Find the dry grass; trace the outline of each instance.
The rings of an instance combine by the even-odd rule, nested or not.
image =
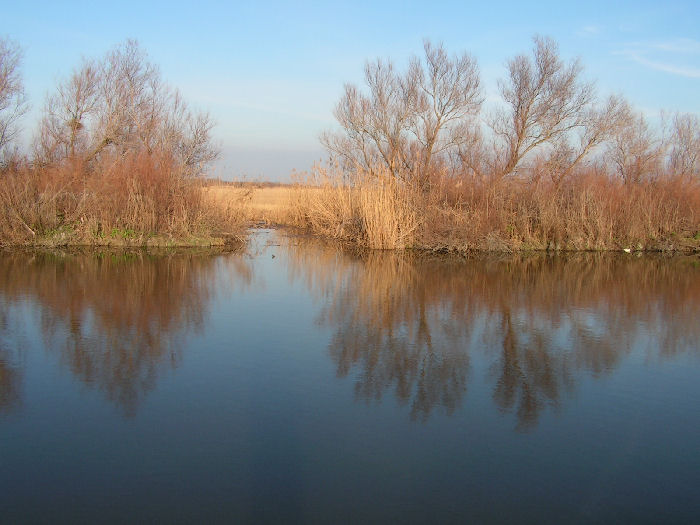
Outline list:
[[[207,202],[223,210],[234,208],[244,222],[259,224],[290,224],[291,203],[294,199],[293,194],[299,191],[297,187],[289,186],[256,187],[252,185],[245,185],[241,186],[221,184],[222,185],[212,185],[204,188],[204,195]]]
[[[286,186],[212,185],[182,176],[167,156],[136,154],[117,159],[103,158],[96,170],[71,161],[43,168],[21,163],[3,173],[0,182],[0,244],[163,244],[202,244],[218,242],[213,238],[234,235],[246,224],[286,225],[303,228],[315,234],[374,249],[422,248],[439,251],[594,250],[633,250],[700,251],[700,181],[690,178],[668,177],[631,184],[596,173],[583,173],[562,185],[518,179],[475,179],[443,173],[433,174],[427,191],[384,173],[356,173],[351,179],[336,170],[317,166],[300,184]]]
[[[332,169],[317,167],[300,183],[292,186],[265,187],[218,185],[205,189],[206,200],[215,203],[218,209],[225,210],[234,204],[248,223],[286,225],[301,228],[318,235],[374,249],[400,249],[413,247],[441,251],[602,250],[622,250],[700,251],[700,185],[697,180],[671,177],[632,184],[594,173],[583,174],[560,186],[545,182],[529,182],[521,179],[481,180],[435,174],[428,192],[384,174],[356,174],[351,181]]]
[[[414,246],[419,226],[419,204],[414,189],[400,183],[391,176],[370,177],[364,173],[358,173],[353,180],[344,180],[333,171],[317,166],[308,178],[293,195],[291,219],[294,226],[305,228],[324,236],[355,243],[375,249],[401,249]]]
[[[526,249],[583,250],[697,250],[700,225],[700,184],[690,179],[668,178],[632,184],[594,174],[584,174],[561,186],[544,183],[531,183],[516,179],[494,181],[446,181],[429,195],[429,204],[425,209],[421,241],[424,246],[440,249],[509,251]]]
[[[223,241],[215,237],[234,232],[240,227],[243,215],[233,207],[211,206],[206,202],[203,187],[198,179],[185,176],[170,156],[162,154],[135,153],[117,156],[103,156],[98,164],[88,167],[78,161],[70,160],[47,166],[20,164],[0,174],[0,244],[193,244],[215,244]]]
[[[694,179],[669,177],[632,184],[594,173],[583,173],[562,185],[544,182],[531,182],[516,178],[480,180],[434,173],[428,192],[383,173],[375,174],[359,173],[351,180],[332,170],[316,168],[307,181],[292,194],[290,223],[321,235],[372,248],[397,248],[416,247],[442,251],[589,250],[649,250],[700,251],[700,184]]]
[[[264,187],[225,185],[213,185],[204,189],[205,201],[224,211],[235,202],[248,223],[295,226],[309,229],[317,234],[341,240],[355,242],[375,249],[393,249],[414,246],[418,222],[417,214],[412,194],[405,191],[390,178],[383,178],[371,184],[337,184],[327,171],[320,168],[305,183],[287,186]]]

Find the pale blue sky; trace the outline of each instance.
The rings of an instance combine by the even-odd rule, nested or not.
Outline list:
[[[596,79],[599,94],[622,93],[639,109],[651,115],[663,110],[700,113],[700,1],[672,2],[586,2],[576,6],[569,2],[421,2],[271,2],[261,3],[175,2],[141,2],[15,2],[2,8],[0,34],[18,42],[24,49],[24,77],[33,110],[23,122],[29,134],[34,128],[46,93],[86,57],[98,57],[127,38],[137,39],[169,83],[180,89],[193,106],[210,111],[218,123],[215,135],[224,152],[216,175],[276,179],[285,178],[292,168],[303,170],[323,154],[317,139],[322,130],[334,126],[332,111],[346,81],[361,83],[363,63],[368,59],[390,56],[397,65],[404,66],[410,56],[421,52],[424,37],[444,44],[450,52],[470,51],[478,60],[487,98],[497,96],[496,79],[504,76],[504,62],[515,54],[529,51],[533,34],[549,35],[558,41],[563,57],[581,56],[587,78]]]

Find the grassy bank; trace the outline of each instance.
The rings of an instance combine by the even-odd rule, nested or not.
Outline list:
[[[312,193],[300,192],[294,204],[294,223],[317,233],[368,247],[390,249],[417,248],[443,251],[588,250],[651,250],[692,252],[700,250],[700,185],[691,179],[669,178],[629,184],[593,173],[578,177],[562,185],[513,179],[472,179],[443,176],[434,178],[429,190],[425,191],[386,175],[378,177],[360,174],[351,183],[341,183],[341,177],[322,172],[319,190]]]
[[[240,206],[241,212],[250,224],[278,224],[300,228],[313,234],[359,246],[380,249],[420,249],[461,252],[478,251],[565,250],[607,250],[700,252],[700,184],[694,179],[668,177],[631,184],[593,172],[582,175],[560,185],[542,181],[527,181],[519,179],[483,179],[436,176],[427,191],[387,175],[379,176],[359,173],[352,180],[332,170],[317,167],[301,185],[270,188],[249,188],[246,199]],[[207,189],[220,205],[230,200],[241,199],[242,188],[217,186]]]
[[[75,161],[45,166],[19,162],[0,173],[0,245],[64,246],[69,245],[124,246],[197,246],[220,245],[239,237],[244,218],[239,211],[237,199],[231,199],[225,204],[214,205],[201,180],[183,175],[176,164],[166,155],[135,153],[112,159],[101,159],[98,170]]]

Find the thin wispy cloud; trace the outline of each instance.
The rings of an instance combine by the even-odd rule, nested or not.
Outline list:
[[[680,38],[668,40],[659,40],[643,42],[634,42],[626,44],[624,49],[614,53],[625,57],[647,68],[687,78],[700,78],[700,41],[687,38]]]
[[[603,29],[599,26],[595,25],[587,25],[579,29],[578,34],[582,36],[592,36],[597,35],[602,32],[600,31]]]
[[[627,56],[636,62],[646,67],[656,70],[672,74],[690,78],[700,78],[700,68],[692,66],[687,66],[677,65],[670,63],[659,62],[647,59],[634,53],[626,53]]]
[[[681,38],[677,39],[655,42],[651,44],[651,47],[663,51],[687,54],[696,54],[700,55],[700,41],[687,38]]]

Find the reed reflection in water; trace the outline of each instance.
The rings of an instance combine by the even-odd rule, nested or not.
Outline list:
[[[519,431],[533,427],[545,408],[557,409],[585,375],[594,378],[611,373],[632,352],[642,352],[646,359],[662,359],[684,353],[697,353],[700,336],[700,269],[697,258],[623,257],[608,254],[544,255],[464,258],[376,252],[342,255],[334,248],[326,248],[296,240],[289,245],[291,280],[302,279],[324,305],[319,321],[336,329],[329,350],[339,377],[353,376],[357,398],[371,403],[391,391],[401,403],[410,405],[410,417],[425,422],[436,408],[451,415],[467,394],[473,356],[478,355],[490,363],[486,374],[495,404],[503,412],[515,414]]]
[[[160,373],[178,366],[182,360],[183,341],[188,334],[200,332],[217,284],[221,285],[221,271],[215,280],[217,258],[210,253],[177,253],[154,256],[143,252],[91,252],[87,253],[25,253],[5,254],[0,260],[0,391],[0,412],[21,404],[21,387],[23,372],[20,341],[8,347],[22,330],[9,330],[23,323],[19,306],[28,300],[38,312],[40,330],[46,348],[60,356],[61,364],[83,383],[101,391],[127,416],[133,416],[144,396],[153,390]],[[236,274],[231,277],[239,284],[251,283],[252,271],[246,259],[233,256],[226,266]]]

